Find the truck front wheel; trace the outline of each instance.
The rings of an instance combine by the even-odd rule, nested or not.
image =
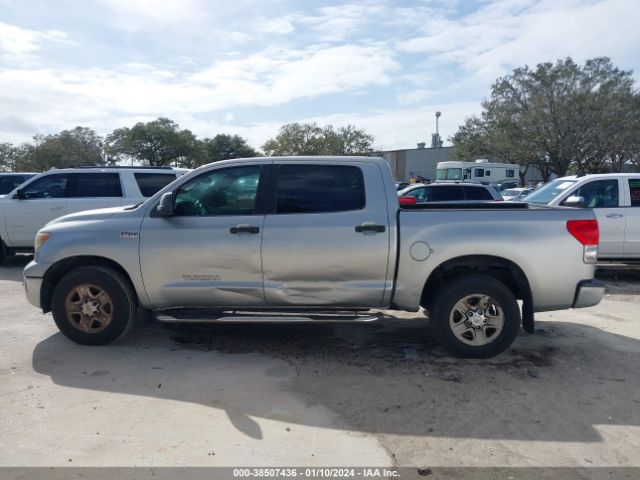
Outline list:
[[[72,270],[61,279],[54,290],[52,298],[52,312],[55,323],[64,335],[75,342],[84,345],[103,345],[113,342],[127,333],[134,323],[136,312],[136,301],[128,281],[118,272],[110,268],[99,266],[88,266]]]
[[[454,356],[470,358],[488,358],[500,354],[512,344],[518,333],[521,321],[520,310],[514,295],[503,283],[490,276],[478,274],[456,277],[444,284],[436,293],[430,311],[432,329],[438,341]]]

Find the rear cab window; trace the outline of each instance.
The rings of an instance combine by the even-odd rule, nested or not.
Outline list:
[[[176,179],[176,175],[167,173],[136,172],[135,171],[134,176],[137,185],[143,197],[150,197],[154,195],[159,191]]]
[[[361,169],[355,166],[325,165],[280,165],[277,188],[276,214],[305,213],[323,213],[358,210],[365,209],[365,192],[364,179]]]
[[[94,172],[90,173],[76,173],[72,174],[72,180],[69,192],[69,198],[95,198],[122,197],[122,190],[119,173],[114,172]]]

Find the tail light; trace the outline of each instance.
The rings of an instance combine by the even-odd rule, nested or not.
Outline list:
[[[416,205],[417,203],[417,198],[412,196],[402,196],[398,197],[399,206],[412,205]]]
[[[585,263],[592,264],[596,263],[597,259],[597,249],[599,242],[599,230],[597,220],[569,220],[567,223],[567,229],[571,235],[579,241],[583,246],[583,260]]]

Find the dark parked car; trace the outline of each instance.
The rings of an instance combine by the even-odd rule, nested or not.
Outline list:
[[[496,189],[489,185],[476,184],[470,183],[435,183],[427,185],[413,185],[397,192],[399,196],[412,196],[416,198],[417,203],[461,201],[498,201],[503,200],[501,196]]]

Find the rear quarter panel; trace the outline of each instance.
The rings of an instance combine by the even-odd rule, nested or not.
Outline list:
[[[395,307],[413,311],[418,308],[422,290],[431,273],[440,265],[449,260],[468,255],[489,255],[510,260],[522,269],[528,280],[532,292],[534,311],[543,311],[569,308],[573,304],[577,281],[593,278],[594,267],[583,262],[583,246],[567,231],[566,222],[570,219],[594,219],[593,211],[588,210],[550,209],[510,210],[469,210],[400,211],[400,247],[398,272],[394,302]],[[430,247],[430,255],[424,260],[418,261],[411,257],[411,247],[417,242],[424,242]]]

